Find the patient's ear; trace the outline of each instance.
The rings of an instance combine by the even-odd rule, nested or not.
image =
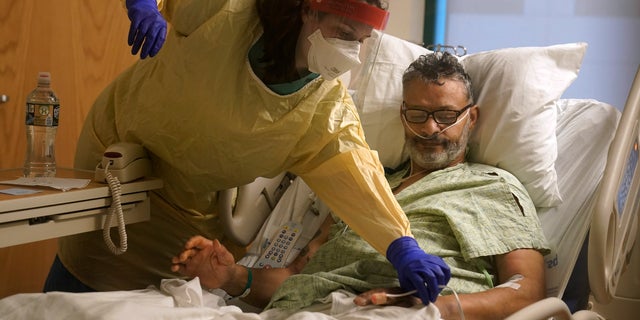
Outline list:
[[[479,116],[480,111],[477,104],[476,104],[469,109],[469,117],[471,122],[470,125],[470,129],[472,129],[474,128],[476,123]]]

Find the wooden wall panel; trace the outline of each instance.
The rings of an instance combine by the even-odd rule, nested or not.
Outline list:
[[[129,22],[121,2],[117,0],[94,1],[78,0],[52,1],[32,0],[1,0],[0,5],[0,94],[9,95],[9,102],[0,104],[0,169],[19,167],[23,166],[26,138],[24,119],[25,96],[35,87],[38,71],[49,71],[52,75],[52,85],[61,100],[60,123],[56,140],[56,159],[59,167],[72,167],[76,144],[84,119],[95,99],[102,89],[123,70],[134,62],[137,58],[131,55],[126,42]],[[56,249],[56,240],[50,240],[0,249],[0,298],[15,293],[40,291]]]

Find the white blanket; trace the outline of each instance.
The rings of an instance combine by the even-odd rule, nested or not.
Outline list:
[[[440,319],[439,310],[433,305],[410,308],[392,307],[357,307],[353,302],[354,295],[347,292],[335,292],[325,298],[324,304],[319,304],[295,313],[291,313],[280,310],[269,310],[259,313],[244,312],[238,307],[226,304],[221,296],[202,290],[198,278],[188,282],[177,279],[163,280],[160,289],[152,287],[142,290],[83,293],[70,293],[60,292],[17,294],[0,300],[0,314],[3,319],[177,319],[266,319],[309,320],[346,319]]]

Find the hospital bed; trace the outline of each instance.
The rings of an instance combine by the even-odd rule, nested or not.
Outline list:
[[[562,92],[576,79],[587,44],[576,43],[545,47],[509,48],[467,55],[461,58],[474,82],[476,99],[480,107],[480,121],[470,145],[469,156],[471,160],[500,166],[514,173],[527,188],[538,208],[544,231],[553,249],[545,258],[547,298],[513,315],[510,319],[546,319],[553,316],[565,319],[599,319],[596,311],[574,311],[562,300],[586,239],[589,245],[589,282],[594,300],[603,304],[615,296],[620,277],[630,273],[625,271],[637,231],[640,175],[637,169],[640,108],[640,75],[637,75],[622,114],[613,106],[592,99],[561,99]],[[345,292],[337,292],[326,298],[327,302],[294,314],[273,310],[263,311],[247,309],[238,301],[225,301],[222,292],[202,291],[197,278],[190,281],[167,279],[160,286],[139,290],[75,294],[54,292],[50,293],[18,294],[0,300],[0,314],[11,319],[44,318],[52,314],[65,318],[104,318],[245,319],[303,319],[438,318],[437,310],[431,306],[406,309],[397,307],[373,307],[357,308],[345,302],[353,298]],[[221,221],[227,224],[228,236],[241,244],[249,245],[249,252],[239,263],[257,267],[261,262],[260,253],[273,231],[291,219],[305,226],[296,248],[300,249],[329,210],[319,201],[302,181],[287,173],[271,179],[259,178],[253,184],[221,192]],[[378,153],[385,166],[393,167],[406,158],[402,147],[404,139],[398,109],[401,99],[401,76],[408,63],[428,50],[389,35],[375,34],[375,41],[363,50],[375,50],[371,60],[363,61],[362,68],[341,80],[348,83],[359,111],[367,141]],[[635,285],[635,292],[636,306],[640,305],[640,293]]]

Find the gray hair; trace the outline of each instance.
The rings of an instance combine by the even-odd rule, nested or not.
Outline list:
[[[434,52],[428,54],[422,55],[408,66],[404,74],[402,81],[404,87],[409,82],[415,79],[419,79],[427,83],[431,83],[439,85],[443,85],[442,79],[461,81],[464,85],[467,92],[467,97],[470,103],[474,102],[471,80],[470,77],[460,62],[457,57],[447,52]]]

